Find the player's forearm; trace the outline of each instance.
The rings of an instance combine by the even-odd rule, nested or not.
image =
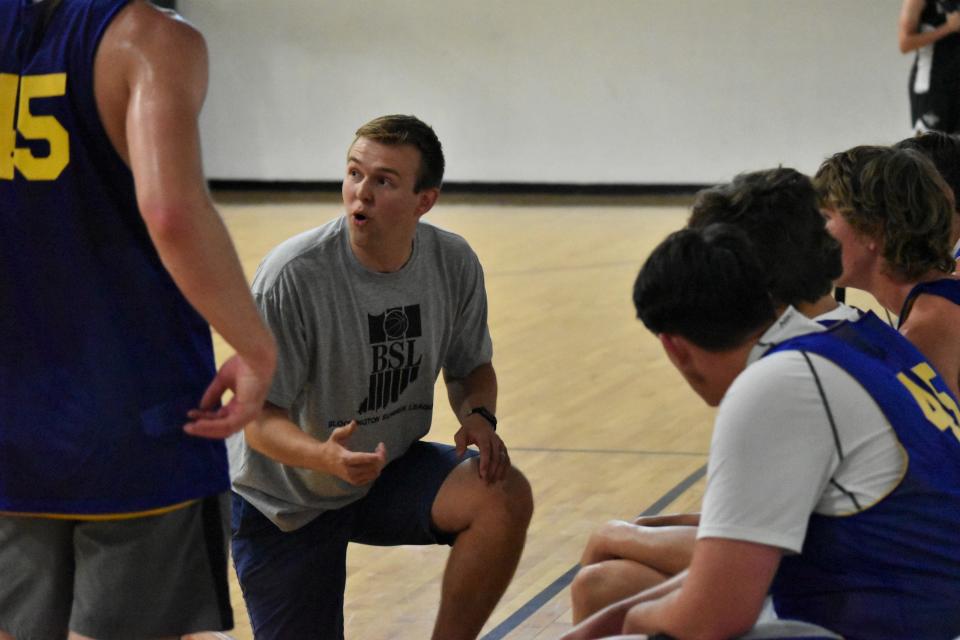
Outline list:
[[[482,406],[491,412],[495,414],[497,401],[498,387],[495,371],[491,363],[486,363],[476,368],[463,378],[456,379],[447,377],[445,372],[444,378],[451,407],[460,421],[474,408]]]
[[[311,469],[319,471],[326,471],[326,464],[324,452],[324,443],[305,433],[288,418],[286,411],[269,405],[263,412],[259,419],[249,424],[243,431],[248,446],[272,459],[289,466]]]
[[[677,638],[685,639],[737,637],[747,631],[756,621],[783,552],[780,548],[743,541],[714,538],[697,540],[693,559],[681,582],[667,581],[677,588],[662,597],[650,600],[629,611],[624,630],[633,633],[662,632]],[[651,590],[641,595],[660,595]]]
[[[145,208],[143,214],[152,240],[165,267],[184,296],[238,354],[254,362],[272,362],[275,358],[275,346],[271,335],[257,312],[235,250],[224,224],[216,210],[208,202],[176,203]]]
[[[652,516],[639,516],[632,522],[637,525],[658,527],[661,526],[699,526],[700,513],[682,513],[680,514],[672,514]]]
[[[651,603],[658,603],[663,604],[662,600],[679,591],[685,580],[687,572],[685,571],[658,585],[640,593],[625,599],[611,606],[625,610],[632,611],[636,608]],[[652,628],[651,630],[661,630],[658,628]]]
[[[717,638],[727,638],[738,637],[749,630],[753,624],[710,609],[698,606],[691,601],[682,590],[677,590],[661,598],[644,602],[632,607],[625,618],[623,634],[652,634],[661,633],[679,640],[713,640]]]
[[[954,30],[945,23],[934,29],[929,31],[906,33],[901,32],[898,39],[900,51],[904,54],[934,43],[955,32]]]
[[[744,625],[722,614],[710,610],[681,588],[676,588],[659,596],[650,593],[644,593],[647,597],[641,602],[631,608],[625,619],[623,632],[631,634],[647,634],[662,633],[681,640],[709,640],[739,636],[748,629],[750,624]]]

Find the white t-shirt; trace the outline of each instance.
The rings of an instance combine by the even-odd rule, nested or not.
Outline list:
[[[708,480],[697,538],[719,537],[760,543],[799,553],[802,549],[810,514],[843,515],[865,509],[885,496],[900,482],[907,459],[885,415],[861,385],[841,368],[818,355],[795,351],[779,352],[760,359],[769,348],[789,338],[823,330],[823,326],[790,308],[763,334],[749,356],[747,368],[737,377],[723,398],[717,414],[708,463]],[[852,319],[848,306],[830,314]]]
[[[836,308],[815,317],[814,320],[818,322],[831,321],[846,321],[855,322],[860,318],[861,312],[855,307],[850,306],[843,303],[838,303]]]

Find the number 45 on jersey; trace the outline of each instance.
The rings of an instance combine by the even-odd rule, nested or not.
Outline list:
[[[21,76],[0,73],[0,180],[13,180],[15,170],[29,181],[49,181],[56,180],[68,164],[70,154],[68,133],[55,117],[47,115],[35,115],[31,112],[30,103],[34,99],[64,96],[66,91],[66,73]],[[16,148],[17,132],[25,139],[46,141],[50,150],[46,156],[35,157],[31,148]]]

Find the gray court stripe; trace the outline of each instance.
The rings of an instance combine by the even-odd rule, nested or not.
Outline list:
[[[630,267],[638,269],[643,265],[635,260],[618,261],[601,263],[591,263],[576,265],[533,267],[522,269],[498,270],[485,270],[485,278],[490,279],[491,277],[506,276],[519,276],[549,273],[614,268]]]
[[[645,455],[660,456],[706,457],[709,453],[705,452],[673,451],[651,450],[600,449],[555,448],[531,447],[520,447],[512,446],[507,448],[511,452],[533,452],[566,453],[607,454]]]
[[[579,568],[578,564],[572,567],[487,634],[483,636],[480,640],[500,640],[514,630],[567,586],[571,583]],[[640,515],[645,516],[656,515],[678,498],[688,489],[705,475],[707,465],[703,465],[664,495]]]

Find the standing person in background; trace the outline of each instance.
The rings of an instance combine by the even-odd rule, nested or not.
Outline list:
[[[957,132],[960,127],[960,36],[956,35],[960,27],[960,3],[955,0],[903,0],[898,27],[898,42],[901,53],[917,51],[909,82],[911,125],[917,133],[930,130]]]
[[[204,38],[189,25],[141,0],[0,0],[0,319],[0,602],[0,638],[164,638],[231,627],[222,496],[229,485],[224,439],[259,414],[276,364],[273,338],[259,318],[229,235],[210,199],[202,171],[197,120],[208,84]],[[217,373],[208,321],[237,352]],[[221,393],[229,389],[235,394],[227,406],[219,407]]]

